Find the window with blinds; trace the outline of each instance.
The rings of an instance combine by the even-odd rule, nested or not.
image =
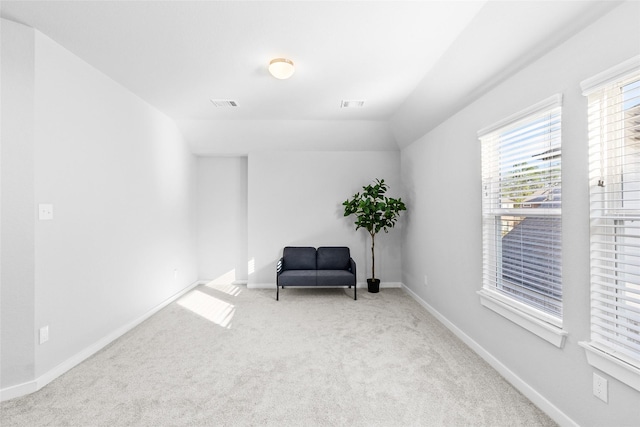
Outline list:
[[[585,92],[588,97],[590,183],[591,255],[591,342],[601,350],[635,366],[640,368],[640,71],[636,71]]]
[[[515,301],[517,308],[555,326],[561,327],[562,310],[561,177],[561,96],[555,96],[527,110],[511,117],[485,131],[478,132],[482,147],[482,170],[483,192],[482,206],[483,222],[483,289],[501,294],[502,301]]]

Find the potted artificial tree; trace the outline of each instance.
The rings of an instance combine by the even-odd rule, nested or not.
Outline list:
[[[343,202],[344,210],[344,216],[355,215],[356,219],[355,223],[356,229],[365,228],[371,236],[371,241],[372,269],[371,278],[367,279],[368,287],[368,291],[374,293],[379,292],[379,288],[380,280],[375,277],[375,235],[382,230],[388,233],[388,229],[394,227],[401,211],[406,210],[406,207],[400,198],[396,199],[387,197],[385,194],[388,189],[388,185],[382,180],[376,179],[374,183],[363,187],[362,193],[357,193],[350,199]]]

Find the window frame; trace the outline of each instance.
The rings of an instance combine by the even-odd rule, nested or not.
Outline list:
[[[590,235],[591,245],[590,260],[592,276],[590,286],[591,303],[590,314],[590,341],[580,341],[579,345],[585,349],[588,363],[598,369],[608,374],[640,392],[640,352],[637,358],[620,353],[616,350],[617,340],[610,344],[604,343],[602,338],[595,338],[602,333],[594,319],[595,313],[602,308],[598,302],[603,291],[599,289],[601,285],[593,279],[599,275],[601,262],[597,259],[602,249],[597,245],[604,240],[594,228],[606,225],[607,217],[612,213],[619,213],[618,208],[611,208],[611,199],[603,193],[597,197],[598,193],[593,189],[609,184],[600,182],[601,177],[590,176],[590,221],[592,227]],[[582,82],[581,86],[585,97],[593,96],[597,92],[609,93],[599,99],[612,99],[611,94],[617,92],[632,80],[640,79],[640,54],[624,62]],[[601,165],[603,161],[593,151],[597,142],[589,141],[590,149],[589,163],[596,162]],[[613,123],[618,124],[624,120],[621,116],[626,112],[625,108],[615,112],[616,117]],[[599,215],[595,213],[605,208],[607,215]],[[600,131],[601,125],[596,128],[590,128],[588,132]],[[624,190],[620,189],[619,199],[623,200]],[[618,136],[605,141],[620,141]],[[608,168],[608,157],[604,162]],[[614,219],[614,232],[616,229],[616,220]],[[619,305],[616,298],[615,307]],[[619,219],[624,220],[624,214]]]
[[[500,248],[500,244],[495,244],[495,248],[487,248],[490,239],[495,239],[499,234],[496,229],[490,229],[499,226],[493,221],[496,226],[490,226],[491,218],[499,218],[505,215],[517,214],[521,216],[553,218],[558,218],[562,222],[562,213],[561,208],[511,208],[507,209],[487,208],[485,204],[486,195],[483,157],[483,209],[482,213],[483,219],[483,284],[481,289],[477,292],[480,297],[480,301],[483,306],[493,311],[557,347],[562,348],[568,333],[562,329],[562,315],[554,316],[517,299],[513,298],[489,285],[485,276],[485,270],[494,268],[501,269],[501,264],[498,260]],[[477,132],[481,143],[486,144],[492,135],[508,129],[519,122],[534,120],[546,113],[562,107],[562,94],[556,94]],[[560,127],[562,126],[560,109]]]

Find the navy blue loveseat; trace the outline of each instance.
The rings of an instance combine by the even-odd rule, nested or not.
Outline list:
[[[282,256],[277,265],[277,300],[279,300],[279,289],[288,286],[316,286],[320,287],[331,286],[343,286],[354,287],[354,300],[357,300],[356,281],[356,264],[350,256],[350,251],[348,247],[319,247],[316,251],[315,247],[285,247]]]

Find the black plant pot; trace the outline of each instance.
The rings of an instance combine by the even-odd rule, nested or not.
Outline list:
[[[373,293],[378,293],[380,288],[380,280],[378,279],[367,279],[368,288],[368,292]]]

